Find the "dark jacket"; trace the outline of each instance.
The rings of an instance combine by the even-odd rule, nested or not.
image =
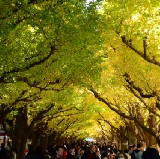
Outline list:
[[[2,149],[0,152],[0,159],[12,159],[13,157],[13,153],[9,150]]]
[[[90,159],[90,158],[93,154],[93,159],[99,159],[99,157],[95,155],[97,154],[95,152],[91,153],[92,152],[88,151],[86,152],[82,155],[81,159]]]
[[[139,150],[134,150],[136,151],[133,151],[131,155],[131,159],[142,159],[142,156],[143,152]]]
[[[77,157],[75,155],[69,154],[68,154],[66,158],[67,159],[75,159]]]
[[[33,159],[48,159],[44,156],[46,155],[39,154],[35,154],[30,158]]]

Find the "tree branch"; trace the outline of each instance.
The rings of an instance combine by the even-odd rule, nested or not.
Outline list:
[[[157,111],[152,108],[148,107],[148,106],[144,100],[142,99],[144,98],[148,98],[155,97],[159,98],[158,97],[156,93],[154,91],[151,93],[145,94],[141,88],[135,85],[135,84],[131,79],[130,75],[127,73],[126,72],[123,76],[125,77],[125,81],[126,81],[128,85],[124,87],[127,87],[125,88],[129,89],[129,91],[143,103],[148,110],[157,116],[160,117],[160,116],[157,112]],[[134,91],[136,91],[141,95],[139,95]],[[158,98],[157,100],[156,103],[159,103],[158,102]],[[158,109],[157,104],[156,105],[156,106]]]
[[[138,50],[133,46],[132,47],[132,43],[131,45],[130,42],[126,40],[126,37],[125,36],[121,36],[122,41],[125,45],[136,53],[140,56],[145,60],[148,62],[153,64],[157,66],[160,66],[160,62],[156,61],[153,57],[152,59],[148,56],[146,54],[146,40],[143,41],[144,53]]]
[[[46,56],[42,58],[37,61],[35,61],[31,63],[25,67],[19,68],[13,68],[12,70],[4,72],[0,77],[0,83],[6,83],[7,79],[6,78],[9,74],[21,72],[23,72],[30,69],[31,68],[32,68],[43,63],[51,57],[57,49],[56,50],[55,46],[51,46],[50,53],[46,55]]]
[[[31,132],[31,130],[32,130],[35,123],[43,119],[46,114],[47,113],[56,105],[54,104],[50,104],[50,106],[47,106],[49,107],[39,112],[38,113],[32,120],[28,128],[29,132]]]
[[[144,59],[148,58],[147,57],[147,45],[146,41],[147,37],[144,37],[143,41],[143,45],[144,55]]]
[[[119,110],[115,108],[114,108],[113,104],[112,104],[107,100],[103,98],[99,95],[99,93],[92,89],[90,91],[94,94],[95,98],[96,98],[100,101],[101,101],[107,105],[108,107],[119,115],[123,117],[124,118],[129,119],[127,120],[132,120],[136,123],[144,130],[153,136],[154,136],[157,140],[159,136],[160,135],[156,133],[153,129],[149,128],[141,123],[141,121],[140,121],[134,116],[129,116]]]

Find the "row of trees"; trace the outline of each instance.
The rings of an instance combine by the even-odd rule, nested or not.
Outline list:
[[[104,34],[106,38],[106,48],[108,52],[107,65],[109,67],[108,71],[104,72],[106,76],[102,77],[102,87],[97,89],[93,88],[91,90],[96,98],[107,106],[122,118],[114,121],[124,123],[118,128],[115,124],[111,123],[102,113],[100,120],[103,126],[104,125],[104,121],[110,125],[116,137],[122,141],[128,141],[132,144],[136,137],[140,141],[145,141],[149,145],[155,144],[156,142],[160,143],[160,88],[159,82],[160,72],[160,65],[159,61],[160,59],[159,52],[160,36],[159,25],[156,24],[159,19],[159,1],[143,1],[134,2],[136,1],[110,2],[104,2],[101,12],[107,22]]]
[[[13,141],[13,146],[18,149],[18,159],[23,159],[27,138],[31,138],[34,145],[42,144],[44,146],[48,144],[46,138],[51,142],[62,140],[67,138],[68,140],[81,139],[90,136],[104,137],[108,139],[115,139],[123,142],[128,141],[131,143],[135,142],[135,137],[138,141],[143,140],[149,145],[160,142],[160,87],[159,83],[160,71],[159,49],[160,37],[159,27],[157,23],[159,19],[159,2],[156,0],[142,2],[128,1],[92,2],[88,3],[83,1],[66,1],[60,0],[54,1],[32,0],[28,1],[24,0],[3,0],[1,7],[1,43],[0,66],[0,122]]]
[[[101,58],[98,52],[102,46],[100,27],[100,18],[95,9],[95,4],[87,6],[83,1],[67,1],[59,0],[55,1],[51,0],[47,1],[39,0],[4,0],[1,5],[1,38],[0,71],[0,122],[13,141],[13,147],[17,148],[18,152],[17,159],[24,159],[24,152],[27,138],[31,138],[35,146],[39,143],[39,139],[50,134],[53,138],[51,142],[61,137],[69,128],[73,126],[78,130],[80,119],[77,123],[77,118],[84,118],[84,113],[88,108],[77,102],[75,97],[78,87],[85,86],[99,78]],[[65,136],[72,136],[73,131],[69,134]],[[79,133],[85,134],[83,131]],[[79,134],[80,137],[84,136]],[[81,114],[83,116],[77,116]]]

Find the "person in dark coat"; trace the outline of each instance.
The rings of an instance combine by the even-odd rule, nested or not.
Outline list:
[[[142,156],[142,159],[160,159],[159,153],[158,150],[157,150],[154,148],[147,148],[146,151],[145,150]]]
[[[38,147],[37,147],[34,154],[31,158],[32,159],[48,159],[48,158],[45,153],[44,149],[40,146]]]
[[[64,151],[63,147],[59,146],[56,146],[55,151],[55,155],[52,156],[52,159],[64,159],[64,156],[63,155]]]
[[[26,159],[31,159],[35,152],[33,145],[29,145],[28,148],[29,151],[28,152],[25,158]]]
[[[141,144],[137,144],[137,149],[132,152],[131,155],[131,159],[142,159],[142,156],[143,152],[141,150],[142,145]]]
[[[97,153],[95,152],[96,148],[95,145],[91,145],[90,148],[90,150],[85,152],[82,156],[81,159],[99,159],[99,156],[95,154]]]
[[[5,146],[2,142],[1,146],[0,155],[0,159],[13,159],[14,156],[13,155],[12,151],[5,149],[4,145]]]
[[[67,159],[75,159],[76,158],[75,149],[74,147],[70,147],[67,157]]]

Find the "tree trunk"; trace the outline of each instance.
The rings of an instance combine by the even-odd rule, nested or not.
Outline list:
[[[149,115],[148,122],[149,128],[152,129],[156,128],[156,121],[155,123],[156,119],[156,116],[150,113]],[[156,144],[156,140],[155,137],[154,137],[149,134],[148,133],[149,146],[153,146],[152,145]]]
[[[13,144],[13,148],[14,146],[17,150],[17,159],[24,159],[25,157],[25,150],[28,134],[27,116],[27,111],[26,107],[21,108],[19,110],[19,114],[16,116],[15,129]]]
[[[41,134],[40,141],[40,145],[45,149],[47,149],[48,145],[48,137],[45,133],[43,136]]]
[[[35,130],[32,136],[32,139],[31,137],[33,147],[36,148],[39,146],[40,146],[40,139],[41,131],[37,130]]]

